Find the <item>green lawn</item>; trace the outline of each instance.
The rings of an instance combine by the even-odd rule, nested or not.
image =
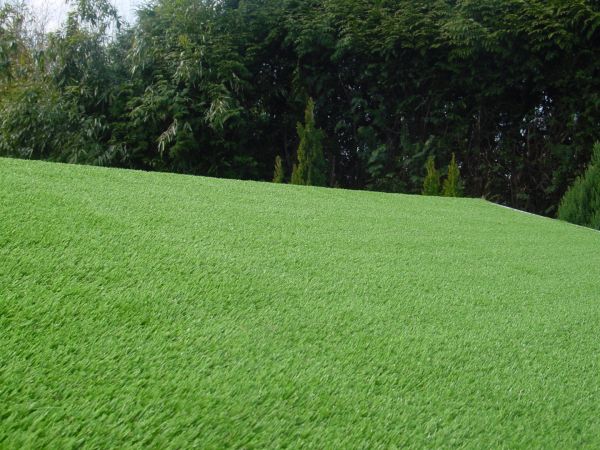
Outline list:
[[[316,449],[414,447],[600,447],[600,232],[506,209],[479,199],[450,199],[316,188],[0,159],[0,448],[191,448],[312,447]]]

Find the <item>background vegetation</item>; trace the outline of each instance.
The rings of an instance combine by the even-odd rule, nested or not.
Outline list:
[[[107,0],[73,0],[71,13],[59,32],[48,34],[35,31],[26,8],[16,3],[5,4],[0,11],[0,155],[247,179],[273,180],[276,155],[281,157],[280,173],[292,174],[300,141],[296,125],[303,122],[309,99],[314,99],[313,139],[323,150],[316,173],[320,185],[412,193],[422,193],[426,161],[433,156],[444,179],[454,152],[462,181],[459,191],[538,213],[555,216],[562,195],[590,161],[593,142],[600,138],[600,3],[589,0],[156,0],[143,4],[133,25],[122,24]]]

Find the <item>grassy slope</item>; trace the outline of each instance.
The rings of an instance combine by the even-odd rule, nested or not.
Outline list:
[[[299,187],[0,159],[0,447],[66,447],[70,445],[186,447],[258,447],[311,445],[318,448],[413,446],[600,446],[600,233],[555,221],[511,211],[480,200],[434,198]]]

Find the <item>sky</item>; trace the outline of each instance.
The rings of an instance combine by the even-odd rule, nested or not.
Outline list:
[[[66,16],[69,7],[66,0],[27,0],[37,17],[46,17],[47,31],[56,31]],[[117,8],[121,16],[128,22],[132,22],[135,16],[134,12],[136,5],[140,3],[140,0],[112,0],[112,2]]]

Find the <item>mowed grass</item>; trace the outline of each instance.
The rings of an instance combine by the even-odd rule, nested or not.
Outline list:
[[[0,448],[231,448],[550,447],[600,447],[600,232],[505,209],[479,199],[450,199],[314,188],[0,159]]]

